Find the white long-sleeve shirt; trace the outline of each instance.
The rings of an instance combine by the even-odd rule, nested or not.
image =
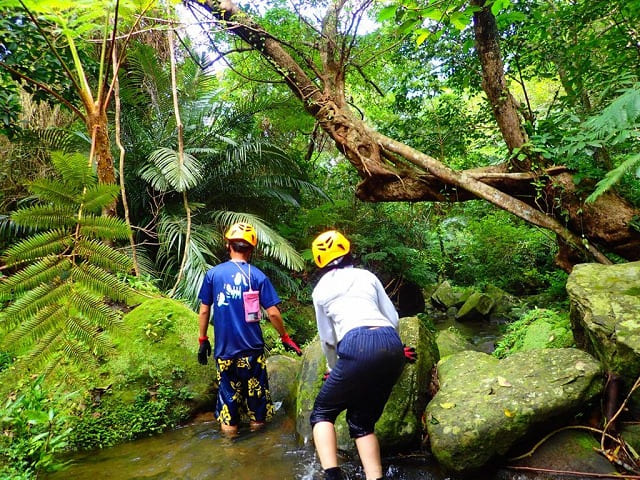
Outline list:
[[[334,367],[337,360],[336,346],[348,331],[354,328],[366,326],[398,327],[398,314],[379,280],[373,273],[359,268],[347,267],[329,271],[320,280],[314,289],[312,295],[320,340],[330,369]]]

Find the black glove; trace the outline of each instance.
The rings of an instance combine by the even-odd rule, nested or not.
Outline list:
[[[417,359],[417,354],[415,348],[404,345],[403,347],[403,351],[405,358],[408,363],[415,363]]]
[[[208,361],[207,357],[212,355],[212,348],[208,338],[205,337],[204,339],[200,339],[200,345],[198,353],[198,362],[202,365],[207,365]]]

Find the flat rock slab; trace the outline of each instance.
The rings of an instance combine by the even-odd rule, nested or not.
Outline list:
[[[600,363],[587,353],[573,348],[545,349],[517,353],[501,361],[482,352],[464,351],[445,358],[438,365],[440,390],[429,403],[426,410],[426,421],[432,452],[442,466],[451,471],[466,472],[478,470],[496,456],[505,454],[511,446],[534,428],[552,419],[571,413],[601,391],[603,386]]]

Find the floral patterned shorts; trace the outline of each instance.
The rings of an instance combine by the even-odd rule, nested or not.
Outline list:
[[[271,419],[274,411],[269,392],[266,365],[266,360],[264,354],[227,359],[216,358],[217,366],[217,375],[219,386],[217,399],[216,414],[217,419],[220,423],[231,426],[238,425],[241,418],[256,422],[264,422]]]

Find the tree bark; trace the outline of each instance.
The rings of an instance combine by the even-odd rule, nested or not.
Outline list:
[[[522,148],[528,141],[526,134],[522,129],[516,101],[508,88],[504,72],[504,68],[498,38],[498,32],[495,18],[491,11],[489,6],[484,6],[485,0],[473,0],[472,3],[482,9],[474,13],[473,19],[476,48],[482,69],[482,86],[487,96],[495,118],[509,151]],[[529,170],[531,166],[530,159],[521,160],[512,159],[513,166],[520,170]]]

